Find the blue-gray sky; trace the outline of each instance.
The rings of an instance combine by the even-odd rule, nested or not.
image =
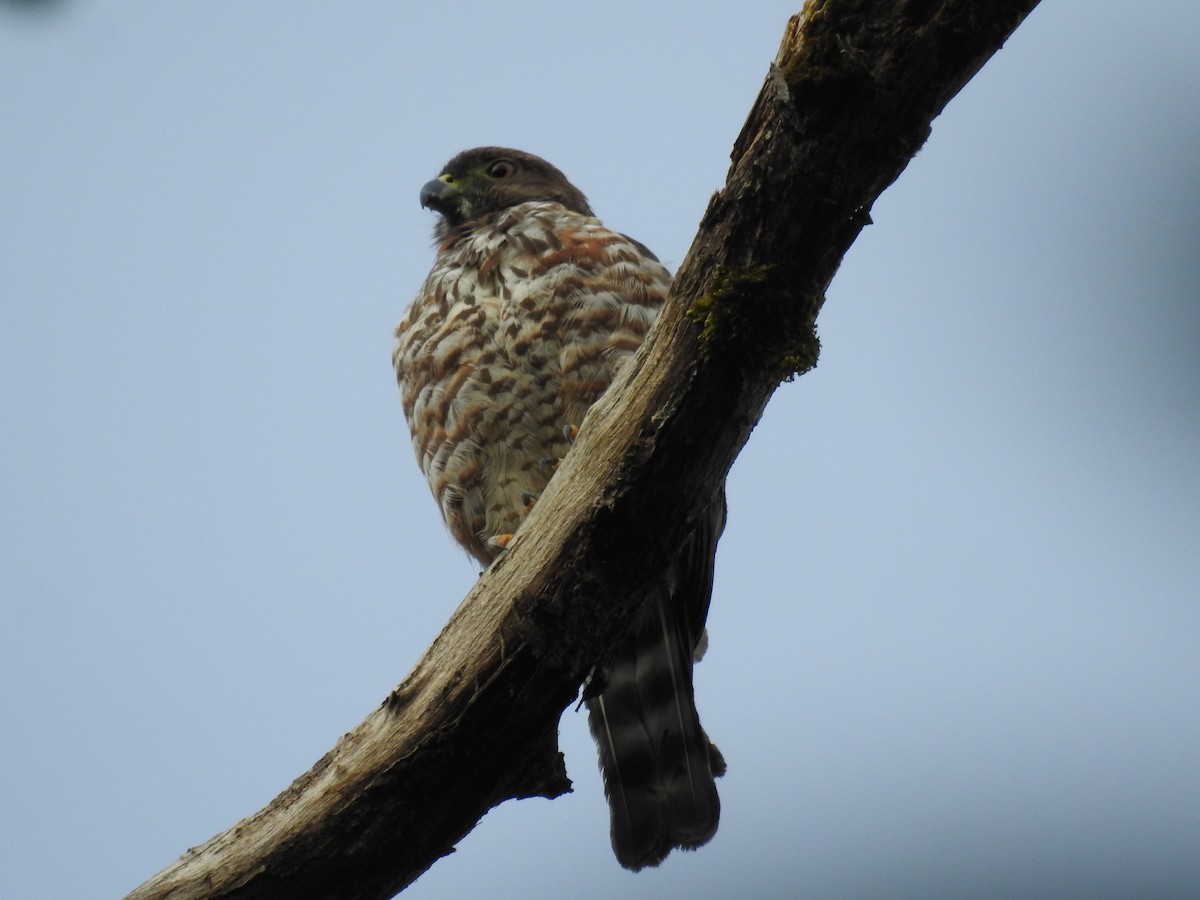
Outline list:
[[[5,737],[0,779],[0,895],[28,900],[119,896],[193,846],[265,804],[375,706],[406,673],[473,582],[476,570],[446,535],[412,457],[389,364],[392,327],[430,266],[432,215],[417,207],[417,190],[458,149],[494,142],[547,156],[584,189],[604,219],[679,264],[797,0],[754,4],[342,4],[64,0],[43,10],[0,4],[0,701]],[[566,798],[505,804],[404,895],[413,898],[1184,896],[1200,893],[1200,6],[1181,0],[1138,8],[1110,0],[1045,2],[935,123],[931,141],[879,203],[828,293],[819,369],[779,390],[730,476],[730,522],[720,550],[709,655],[696,671],[699,709],[728,760],[721,829],[711,845],[634,877],[612,860],[595,757],[582,715],[565,713],[560,737],[577,790]]]

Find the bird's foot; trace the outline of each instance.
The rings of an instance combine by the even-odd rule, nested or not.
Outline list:
[[[506,550],[509,544],[515,536],[511,533],[507,533],[493,536],[487,539],[486,544],[489,547],[501,551]]]

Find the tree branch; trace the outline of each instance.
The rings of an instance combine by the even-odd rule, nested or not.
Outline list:
[[[556,740],[558,719],[595,663],[616,645],[642,587],[655,580],[721,483],[778,382],[812,368],[819,352],[814,327],[825,289],[880,193],[895,180],[929,135],[932,120],[1034,7],[1037,0],[813,0],[788,23],[780,51],[736,144],[726,187],[713,197],[663,313],[636,361],[589,414],[579,439],[505,555],[484,574],[408,677],[384,703],[267,807],[193,850],[130,894],[128,898],[386,898],[401,890],[468,833],[489,808],[509,798],[559,795],[570,788]]]

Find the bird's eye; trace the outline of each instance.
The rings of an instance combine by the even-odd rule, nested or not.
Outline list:
[[[506,159],[500,159],[490,164],[486,170],[486,174],[490,177],[496,179],[507,178],[517,173],[517,166],[513,161]]]

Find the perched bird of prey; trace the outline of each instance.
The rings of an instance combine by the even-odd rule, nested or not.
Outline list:
[[[639,348],[666,297],[671,276],[643,244],[607,228],[592,212],[584,195],[555,167],[530,153],[486,146],[458,154],[420,192],[421,204],[440,214],[435,229],[437,253],[433,268],[399,325],[393,359],[416,456],[453,537],[485,567],[499,555],[552,476],[588,410]],[[703,649],[716,543],[724,522],[724,494],[716,496],[661,584],[646,593],[626,640],[615,655],[597,666],[595,694],[586,699],[610,807],[613,848],[621,865],[634,870],[660,863],[674,848],[698,848],[715,834],[720,811],[714,778],[724,773],[724,761],[701,727],[693,699],[692,668]]]

